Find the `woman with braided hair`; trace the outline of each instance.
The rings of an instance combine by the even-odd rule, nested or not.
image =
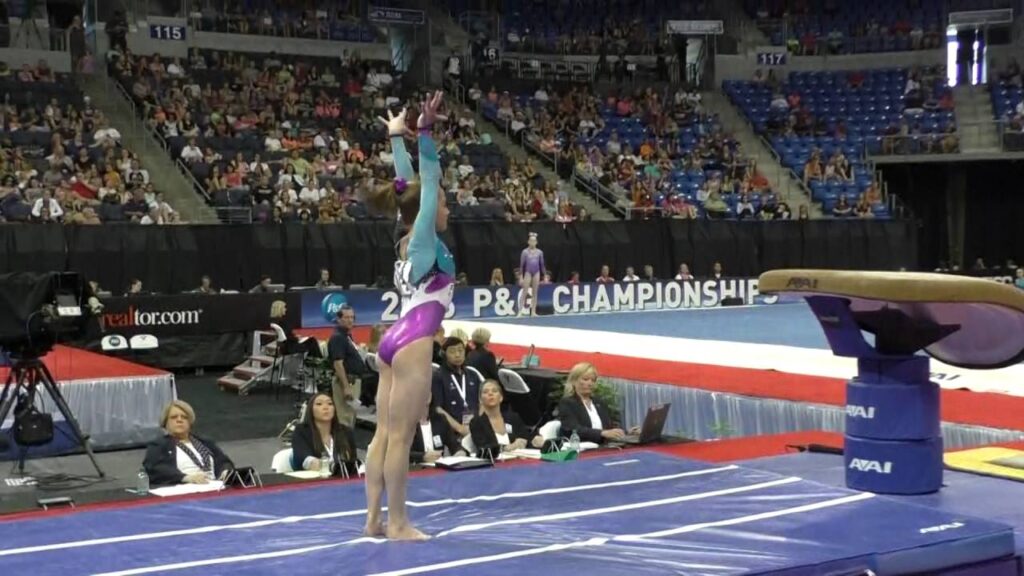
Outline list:
[[[377,208],[398,217],[404,235],[398,240],[394,276],[395,284],[403,299],[400,317],[381,341],[378,354],[380,374],[377,396],[377,428],[367,452],[366,473],[367,508],[366,535],[405,540],[419,540],[429,538],[409,522],[406,504],[409,454],[417,424],[423,416],[431,393],[433,338],[452,301],[455,279],[454,261],[451,254],[437,234],[447,228],[448,209],[440,182],[441,172],[437,148],[430,133],[444,96],[439,90],[423,103],[417,123],[420,176],[417,181],[403,138],[409,133],[404,110],[396,116],[388,111],[388,119],[378,118],[387,126],[392,147],[396,172],[395,185],[376,189],[368,200]],[[381,519],[381,499],[386,489],[389,515],[386,528]]]

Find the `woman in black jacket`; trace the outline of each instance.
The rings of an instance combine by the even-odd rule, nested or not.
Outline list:
[[[147,447],[143,465],[152,486],[166,486],[186,483],[203,484],[215,479],[224,480],[234,467],[233,463],[212,441],[193,435],[191,431],[196,419],[194,411],[187,402],[176,400],[166,406],[161,417],[160,426],[166,430],[167,435],[150,443]]]
[[[295,470],[320,471],[322,455],[329,455],[331,462],[331,475],[348,477],[357,475],[358,464],[353,430],[341,424],[337,418],[335,406],[331,395],[324,393],[317,393],[308,401],[301,423],[296,427],[292,437],[292,463]]]
[[[469,426],[472,439],[476,447],[478,456],[496,458],[501,452],[525,448],[530,444],[535,448],[542,448],[544,440],[538,435],[531,437],[531,431],[512,410],[502,413],[501,409],[503,394],[501,386],[493,380],[487,380],[481,388],[480,395],[481,413],[472,419]]]
[[[579,363],[571,369],[566,382],[566,395],[558,404],[558,418],[561,422],[561,436],[568,439],[575,430],[582,442],[602,443],[609,440],[613,441],[622,439],[626,434],[613,419],[608,407],[592,395],[598,377],[595,367],[588,363]]]

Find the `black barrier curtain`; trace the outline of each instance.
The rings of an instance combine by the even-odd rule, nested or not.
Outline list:
[[[657,277],[672,278],[680,262],[686,262],[696,276],[709,276],[714,262],[721,262],[727,276],[754,276],[765,270],[786,267],[883,270],[918,269],[917,223],[910,221],[865,221],[753,222],[654,220],[574,223],[566,225],[548,222],[529,225],[501,222],[454,223],[443,236],[454,253],[458,270],[467,274],[470,284],[488,284],[493,269],[501,266],[507,282],[511,282],[529,231],[537,231],[547,264],[556,281],[565,281],[576,270],[585,282],[596,277],[605,263],[618,279],[630,265],[641,275],[644,264],[653,264]],[[390,287],[395,255],[396,230],[392,221],[324,225],[280,225],[120,226],[72,227],[11,224],[0,226],[0,272],[76,270],[115,294],[124,293],[131,278],[142,279],[146,292],[177,293],[197,288],[201,274],[210,274],[216,287],[247,292],[265,273],[276,283],[292,286],[310,286],[318,280],[320,267],[327,267],[337,285],[382,283]]]

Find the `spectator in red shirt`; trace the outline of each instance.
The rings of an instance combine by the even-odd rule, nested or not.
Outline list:
[[[602,265],[600,272],[600,275],[596,278],[595,282],[600,283],[614,283],[615,279],[610,276],[610,267],[607,265]]]

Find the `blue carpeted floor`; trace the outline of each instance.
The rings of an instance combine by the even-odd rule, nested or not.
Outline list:
[[[509,319],[500,321],[526,325],[607,331],[625,334],[639,334],[681,338],[715,340],[828,349],[828,345],[820,326],[805,303],[760,306],[670,311],[639,312]]]

